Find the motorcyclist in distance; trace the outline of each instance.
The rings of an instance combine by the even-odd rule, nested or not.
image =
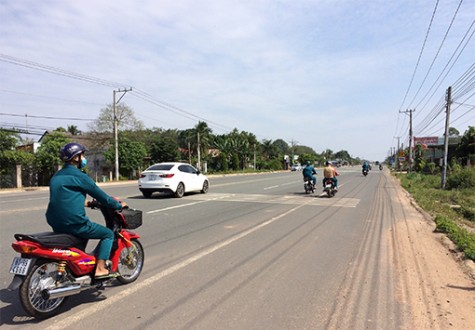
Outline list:
[[[306,165],[303,169],[302,173],[303,173],[304,180],[307,178],[311,179],[313,181],[314,187],[315,189],[316,187],[317,178],[313,175],[318,173],[316,171],[314,168],[310,163],[308,160],[306,163]]]
[[[362,172],[366,171],[369,172],[369,166],[368,162],[365,161],[362,166]]]
[[[336,178],[339,174],[336,169],[336,168],[332,166],[332,165],[329,161],[325,161],[325,166],[323,170],[324,177],[323,184],[324,189],[325,187],[325,183],[326,179],[332,179],[335,189],[338,190],[338,179]]]

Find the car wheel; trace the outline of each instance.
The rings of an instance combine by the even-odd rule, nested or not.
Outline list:
[[[201,192],[201,193],[206,194],[209,190],[209,183],[206,179],[203,184],[203,186]]]
[[[145,199],[146,198],[150,198],[152,196],[152,192],[148,191],[142,191],[142,193]]]
[[[177,187],[176,191],[175,192],[175,196],[178,198],[180,198],[184,196],[185,191],[185,187],[183,183],[181,182],[180,182]]]

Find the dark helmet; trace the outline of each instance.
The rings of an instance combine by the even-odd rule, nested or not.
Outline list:
[[[62,161],[67,162],[72,160],[76,155],[81,154],[87,151],[88,149],[84,146],[78,143],[72,142],[67,144],[60,148],[60,157]]]

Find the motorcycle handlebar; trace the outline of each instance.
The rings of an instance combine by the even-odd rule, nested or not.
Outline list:
[[[96,199],[92,199],[94,200],[89,201],[86,203],[86,207],[88,207],[92,209],[98,208],[103,204],[100,204]],[[120,201],[118,202],[122,205],[122,209],[127,209],[130,207],[124,202]]]

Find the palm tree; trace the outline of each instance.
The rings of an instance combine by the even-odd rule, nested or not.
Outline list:
[[[274,157],[274,156],[277,152],[277,149],[275,145],[272,140],[263,139],[261,146],[262,152],[262,153],[265,159],[268,160]]]
[[[201,155],[205,155],[202,157],[207,160],[207,156],[210,144],[211,143],[212,131],[208,126],[206,122],[204,122],[200,121],[194,128],[193,130],[195,134],[197,143],[198,159],[198,167],[202,166],[201,165]]]
[[[72,125],[68,125],[67,130],[70,134],[74,136],[80,134],[80,132],[77,127],[78,126]]]

